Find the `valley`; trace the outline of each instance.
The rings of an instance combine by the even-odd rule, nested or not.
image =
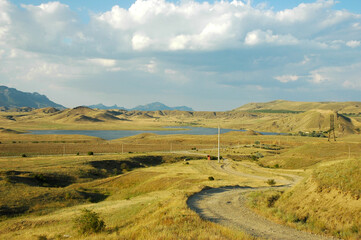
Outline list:
[[[286,228],[293,233],[285,234],[300,239],[359,239],[361,230],[360,174],[361,138],[359,132],[360,122],[351,112],[358,112],[347,107],[301,111],[295,107],[276,109],[264,111],[257,105],[262,112],[254,110],[221,112],[157,111],[96,110],[85,107],[61,110],[46,108],[20,112],[0,111],[0,190],[0,239],[131,239],[251,239],[284,238],[280,234]],[[23,134],[30,130],[157,130],[164,131],[164,127],[173,126],[186,129],[190,126],[215,128],[219,127],[245,131],[231,131],[220,135],[220,146],[221,162],[217,162],[217,135],[196,135],[182,134],[162,135],[146,133],[110,140],[84,135],[45,135]],[[82,214],[82,208],[96,212],[106,225],[102,232],[83,235],[77,231],[74,219]],[[251,228],[237,214],[247,213],[253,216],[259,227]],[[336,142],[327,138],[332,113],[335,117]],[[261,221],[272,221],[272,230],[266,230]],[[286,134],[262,135],[259,131],[271,131]],[[212,213],[214,204],[219,205],[219,209]],[[220,218],[220,212],[227,214]],[[212,160],[207,160],[208,154]]]

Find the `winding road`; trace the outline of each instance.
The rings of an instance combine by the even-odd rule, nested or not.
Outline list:
[[[270,189],[272,187],[261,187],[257,188],[249,187],[241,187],[227,187],[207,189],[195,194],[188,199],[187,203],[189,207],[204,219],[229,227],[242,230],[255,237],[267,239],[272,239],[293,240],[297,239],[308,240],[319,240],[334,239],[334,238],[316,235],[306,232],[300,231],[290,227],[275,223],[257,214],[245,206],[246,199],[245,194],[254,191],[260,191]],[[239,172],[232,168],[232,164],[229,160],[225,160],[223,164],[218,164],[214,161],[209,162],[210,166],[216,170],[221,171],[225,173],[242,177],[260,180],[268,180],[269,178],[252,174]],[[276,180],[284,185],[277,187],[271,189],[290,187],[302,179],[302,178],[296,175],[279,173],[275,173],[281,178]],[[271,171],[254,169],[256,171],[266,172],[271,173]],[[252,167],[248,165],[246,167]]]

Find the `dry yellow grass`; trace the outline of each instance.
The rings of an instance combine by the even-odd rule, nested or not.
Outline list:
[[[260,213],[272,218],[297,228],[320,233],[332,235],[339,238],[346,239],[361,239],[361,198],[360,200],[361,186],[360,159],[359,159],[343,160],[322,166],[313,171],[310,177],[303,181],[294,188],[283,193],[272,191],[261,194],[259,193],[251,195],[251,205],[259,210]]]
[[[201,189],[206,185],[214,187],[228,185],[240,184],[239,179],[235,177],[225,178],[224,174],[220,174],[208,167],[206,160],[195,160],[186,165],[182,162],[135,170],[126,174],[84,183],[75,183],[64,189],[68,190],[91,189],[96,192],[106,192],[111,195],[104,201],[96,203],[88,203],[84,202],[79,205],[55,210],[58,206],[50,212],[45,212],[39,217],[36,212],[13,218],[5,219],[0,223],[0,238],[11,239],[37,239],[40,235],[49,238],[64,238],[69,235],[74,239],[84,239],[84,237],[77,234],[71,219],[80,214],[80,209],[87,208],[98,212],[107,225],[107,230],[99,234],[87,236],[86,239],[203,239],[251,239],[251,237],[238,231],[232,230],[203,220],[195,213],[188,208],[186,204],[187,197]],[[75,168],[90,159],[80,159],[75,163],[65,157],[47,158],[42,157],[35,164],[40,167],[39,171],[43,171],[57,168],[57,163],[64,167]],[[207,179],[210,174],[217,180],[211,182]],[[102,156],[104,160],[115,156]],[[29,163],[27,168],[31,169],[33,165]],[[97,156],[98,161],[102,158]]]

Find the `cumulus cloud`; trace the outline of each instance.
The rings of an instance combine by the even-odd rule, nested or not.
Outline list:
[[[281,76],[276,76],[275,79],[283,83],[293,82],[298,80],[300,77],[296,75],[285,75]]]
[[[0,40],[7,33],[6,39],[18,48],[51,52],[64,52],[74,54],[102,54],[113,55],[117,53],[133,51],[175,51],[190,50],[195,51],[231,49],[242,49],[243,47],[270,44],[286,46],[293,45],[308,45],[312,43],[316,46],[330,47],[333,40],[341,40],[339,34],[336,39],[333,32],[341,31],[346,32],[354,31],[355,26],[360,23],[360,16],[346,11],[336,11],[331,9],[336,3],[332,0],[321,0],[314,3],[302,4],[292,9],[288,9],[278,12],[266,7],[254,6],[244,1],[215,1],[214,3],[190,1],[181,1],[177,3],[168,2],[164,0],[137,0],[128,10],[115,5],[110,11],[90,15],[90,22],[86,24],[81,24],[76,14],[66,5],[59,2],[53,2],[37,5],[21,5],[22,10],[18,9],[5,0],[1,0],[0,23]],[[351,47],[356,47],[359,42],[343,39]],[[326,31],[332,27],[333,31]]]
[[[351,40],[353,41],[348,41],[346,44],[348,47],[355,48],[360,46],[361,42],[359,41]]]
[[[313,71],[311,74],[311,82],[318,84],[322,83],[328,80],[327,77],[326,77],[320,73],[316,71]]]
[[[132,46],[134,50],[142,50],[148,47],[151,43],[151,39],[145,35],[143,34],[135,34],[132,39]]]
[[[99,79],[109,79],[109,85],[123,84],[131,79],[133,89],[139,89],[147,81],[157,85],[160,90],[165,85],[176,84],[183,87],[192,86],[186,92],[201,91],[209,84],[215,89],[220,86],[234,87],[257,86],[265,91],[272,88],[269,76],[273,76],[278,82],[293,84],[283,84],[281,88],[293,87],[307,84],[314,87],[321,86],[327,91],[326,85],[332,83],[339,88],[350,89],[358,86],[361,66],[354,63],[361,62],[359,54],[355,50],[361,46],[361,15],[344,10],[340,11],[333,8],[338,3],[333,0],[316,0],[311,3],[303,3],[293,8],[277,11],[265,4],[253,6],[252,1],[238,0],[201,2],[193,0],[180,1],[154,0],[136,0],[128,10],[117,5],[106,11],[89,14],[89,22],[80,21],[77,13],[67,5],[60,2],[50,2],[37,5],[23,4],[19,7],[6,0],[0,0],[0,78],[21,86],[25,82],[31,87],[45,82],[60,89],[60,85],[78,87],[82,84],[99,90]],[[115,91],[109,87],[106,91]],[[310,81],[299,81],[305,78]]]
[[[361,61],[353,64],[345,66],[337,66],[323,67],[315,70],[311,72],[310,77],[314,83],[318,83],[329,82],[333,84],[339,89],[342,87],[347,88],[345,89],[361,90]]]
[[[272,43],[282,45],[293,45],[298,43],[297,39],[291,35],[273,35],[272,31],[270,30],[266,31],[256,30],[251,32],[247,33],[245,40],[245,44],[248,45],[257,45],[267,43]]]
[[[111,67],[115,66],[116,62],[116,60],[112,59],[95,58],[91,59],[89,59],[89,62],[94,63],[94,64],[106,67]]]

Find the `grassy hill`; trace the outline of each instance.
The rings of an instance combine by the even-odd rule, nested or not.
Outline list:
[[[276,100],[271,102],[261,103],[250,103],[242,106],[233,110],[234,111],[239,111],[262,112],[266,112],[270,113],[272,112],[277,113],[281,112],[288,113],[286,112],[292,113],[292,112],[296,113],[315,109],[336,111],[340,113],[361,113],[361,102],[299,102],[283,100]]]
[[[359,158],[348,160],[342,160],[335,162],[329,162],[313,170],[309,177],[304,180],[293,188],[285,192],[275,190],[262,193],[251,194],[249,204],[262,214],[279,221],[302,230],[311,231],[316,233],[332,235],[341,239],[361,239],[361,220],[360,216],[361,208],[361,184],[361,162]]]
[[[337,136],[360,133],[361,125],[361,121],[357,114],[342,114],[333,110],[314,109],[300,112],[300,108],[294,108],[291,110],[269,110],[230,111],[226,112],[176,111],[167,110],[161,111],[148,111],[104,110],[93,109],[86,107],[77,107],[72,109],[58,110],[54,108],[35,109],[28,112],[0,112],[0,125],[5,128],[17,130],[40,129],[109,130],[122,129],[145,130],[159,130],[165,126],[187,126],[210,127],[216,127],[220,124],[221,128],[242,129],[266,132],[292,133],[305,132],[324,132],[330,130],[330,114],[335,115],[335,128]],[[285,101],[275,101],[278,103]]]
[[[345,135],[355,133],[359,133],[359,122],[352,119],[343,115],[330,110],[320,110],[310,110],[302,113],[294,114],[289,114],[278,119],[264,123],[259,128],[263,127],[265,131],[286,132],[298,132],[327,131],[330,129],[330,117],[333,113],[335,124],[335,131],[340,135]]]

